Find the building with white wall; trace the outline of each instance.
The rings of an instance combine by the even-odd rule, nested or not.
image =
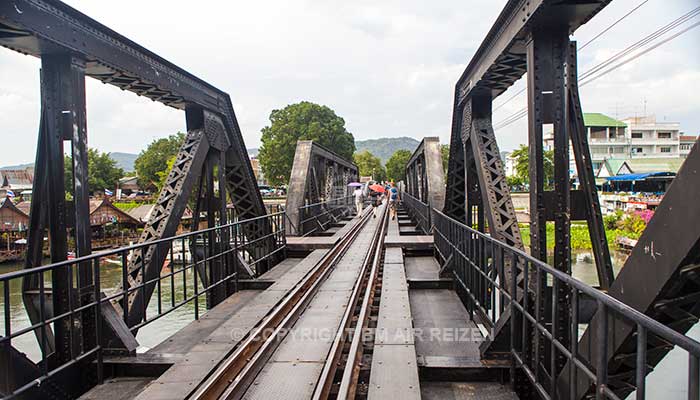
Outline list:
[[[630,154],[630,158],[641,158],[646,157],[659,158],[680,157],[680,124],[676,122],[661,122],[657,121],[655,115],[640,117],[631,117],[622,121],[628,126],[628,132],[627,139],[629,144]]]
[[[698,136],[686,135],[681,134],[679,141],[679,154],[681,158],[686,158],[696,141],[698,141]]]

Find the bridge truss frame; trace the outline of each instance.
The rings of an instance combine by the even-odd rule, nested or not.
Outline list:
[[[324,231],[342,215],[346,215],[354,205],[350,189],[347,185],[358,180],[359,172],[358,167],[352,162],[345,159],[314,141],[308,140],[298,140],[288,187],[285,210],[289,218],[293,223],[287,225],[287,235],[305,236],[320,231]]]
[[[409,159],[406,168],[405,188],[403,201],[408,205],[408,210],[417,221],[420,228],[427,234],[431,229],[431,208],[442,209],[445,202],[445,181],[441,147],[438,137],[424,137]]]
[[[491,122],[492,102],[526,72],[528,76],[528,112],[531,233],[531,254],[543,262],[547,261],[546,236],[546,221],[555,221],[554,269],[571,274],[570,220],[587,220],[601,289],[612,289],[614,277],[597,194],[578,92],[576,45],[568,36],[608,4],[607,0],[586,2],[568,1],[555,2],[510,0],[506,5],[457,83],[455,92],[445,208],[445,214],[481,232],[488,231],[493,238],[522,251],[523,245]],[[533,275],[526,277],[522,267],[505,260],[505,267],[498,272],[501,281],[519,302],[519,295],[538,300],[551,290],[558,290],[557,302],[562,307],[571,309],[571,297],[562,287],[552,288]],[[567,382],[563,373],[567,361],[561,352],[550,366],[546,349],[536,340],[537,332],[532,337],[523,343],[524,362],[533,362],[535,377],[548,376],[552,386],[561,372],[562,381]],[[498,357],[508,353],[510,324],[523,322],[511,321],[510,311],[506,308],[497,321],[493,321],[493,334],[481,348],[483,358]],[[553,337],[565,346],[573,339],[568,327],[578,323],[572,313],[558,313],[554,322],[545,312],[545,302],[529,301],[529,308],[537,304],[540,310],[529,309],[528,313],[550,319],[543,322],[554,329]],[[554,191],[545,191],[543,161],[543,127],[552,123],[554,134]],[[582,190],[570,190],[569,147],[571,143]],[[517,381],[521,393],[527,393],[528,381],[521,375]],[[669,272],[678,270],[682,263],[671,263]],[[681,314],[697,314],[687,308],[687,300]],[[627,274],[625,284],[640,280]],[[666,275],[662,284],[671,284],[672,275]],[[688,249],[683,255],[693,259],[693,249]],[[635,302],[648,303],[639,293]],[[628,296],[620,292],[620,299],[626,302]],[[633,330],[617,332],[632,336]],[[692,284],[686,278],[686,292]],[[674,304],[681,300],[675,295]]]
[[[252,219],[266,214],[229,95],[58,0],[18,0],[0,3],[0,46],[41,59],[41,115],[28,239],[27,269],[41,265],[44,232],[48,228],[51,238],[51,263],[66,261],[68,247],[67,232],[70,227],[75,231],[77,258],[91,254],[87,176],[87,134],[85,96],[85,77],[90,77],[186,112],[187,136],[138,243],[146,243],[174,235],[193,188],[198,187],[196,214],[205,210],[209,226],[227,224],[226,198],[231,198],[237,219]],[[154,290],[153,278],[159,274],[167,253],[157,245],[138,248],[129,262],[128,275],[124,281],[127,297],[111,304],[124,317],[110,320],[111,343],[123,351],[133,352],[135,340],[131,329],[146,320],[145,309]],[[53,275],[52,298],[38,298],[39,288],[36,278],[23,281],[23,299],[32,323],[40,323],[39,303],[51,302],[56,315],[68,312],[73,305],[94,303],[93,273],[89,263],[80,267],[75,284],[66,271],[57,270]],[[86,308],[82,328],[71,326],[68,319],[56,322],[54,331],[39,339],[51,362],[60,365],[71,358],[70,350],[75,344],[90,349],[94,344],[94,309]],[[257,244],[249,252],[253,257],[265,258],[258,272],[263,272],[277,261],[266,257],[275,247],[270,223],[264,217],[244,227],[246,236]],[[74,212],[70,213],[63,195],[65,190],[63,156],[64,141],[70,141],[73,157]],[[217,289],[207,293],[208,305],[213,306],[224,299],[225,292]],[[227,236],[210,237],[209,244],[223,251],[228,244]],[[217,275],[206,278],[217,281]]]

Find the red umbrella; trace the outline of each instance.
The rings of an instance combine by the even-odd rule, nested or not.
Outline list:
[[[370,185],[369,188],[374,191],[381,193],[385,192],[385,187],[381,185],[377,184],[372,184],[374,185]]]

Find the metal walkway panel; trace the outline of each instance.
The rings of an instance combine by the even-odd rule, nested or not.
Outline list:
[[[516,394],[510,390],[507,386],[490,382],[475,382],[471,383],[459,382],[424,382],[421,387],[421,395],[423,400],[517,400],[518,398]]]
[[[374,345],[368,392],[368,399],[384,399],[397,397],[403,399],[420,399],[420,384],[419,380],[410,304],[402,251],[400,248],[385,249],[385,258],[382,277],[382,289]],[[390,225],[396,222],[390,221]]]
[[[323,363],[310,363],[274,362],[268,364],[260,373],[243,397],[244,400],[253,399],[263,399],[268,400],[272,399],[301,400],[306,400],[310,399],[314,391],[318,378],[323,368]]]
[[[416,331],[416,349],[418,356],[435,356],[468,357],[480,361],[479,342],[472,340],[472,334],[478,332],[477,326],[467,318],[469,314],[454,291],[445,289],[420,289],[409,291],[410,303]]]
[[[420,385],[416,363],[415,345],[387,345],[375,344],[373,358],[368,399],[382,399],[397,398],[402,400],[415,399],[421,399],[420,389]]]

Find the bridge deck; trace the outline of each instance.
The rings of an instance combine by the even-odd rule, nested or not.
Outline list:
[[[389,221],[386,240],[395,244],[385,246],[381,291],[367,397],[374,400],[395,397],[406,399],[517,399],[509,387],[499,384],[507,365],[484,365],[480,360],[478,345],[482,337],[451,285],[451,279],[440,275],[440,267],[434,257],[419,249],[428,242],[419,235],[402,235],[400,225],[407,224],[406,216],[400,215],[399,219]],[[157,346],[135,357],[112,357],[106,360],[118,377],[109,380],[84,395],[82,399],[170,399],[185,398],[284,295],[290,291],[328,250],[316,248],[305,258],[288,258],[258,279],[270,287],[257,290],[241,290]],[[371,219],[328,277],[290,332],[280,344],[244,395],[246,399],[271,398],[308,399],[314,391],[360,270],[378,220]],[[313,237],[335,242],[352,224],[347,224],[329,237]],[[395,243],[406,243],[403,248]]]

